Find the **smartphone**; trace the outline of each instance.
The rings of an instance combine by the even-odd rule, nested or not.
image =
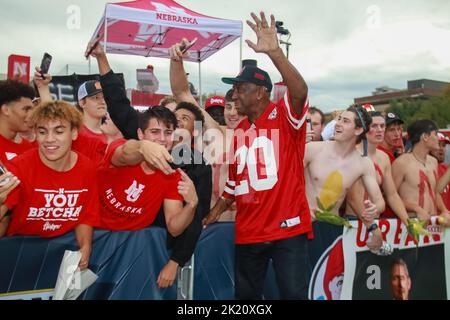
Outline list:
[[[93,44],[88,52],[86,52],[85,57],[87,60],[93,51],[98,45],[100,41],[100,37],[98,37],[94,44]]]
[[[306,119],[307,125],[307,131],[312,131],[312,128],[311,119],[309,118]]]
[[[308,135],[309,131],[310,132],[312,132],[312,127],[311,120],[310,118],[306,118],[307,126],[306,131]],[[306,140],[307,143],[311,142],[313,139],[313,137],[311,136],[307,135]]]
[[[183,54],[189,49],[197,42],[198,38],[197,37],[195,38],[186,46],[184,46],[184,45],[180,47],[180,50],[182,53]]]
[[[46,53],[45,53],[42,59],[40,68],[41,70],[41,75],[45,80],[45,78],[44,74],[48,73],[52,59],[52,57],[50,54]]]
[[[10,180],[10,178],[5,178],[7,179],[0,180],[0,187],[6,185]],[[6,173],[7,172],[5,168],[0,164],[0,176]]]

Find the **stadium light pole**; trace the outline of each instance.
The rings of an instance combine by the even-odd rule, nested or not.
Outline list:
[[[281,21],[276,21],[276,27],[277,33],[281,35],[281,36],[286,35],[288,36],[287,40],[285,41],[281,39],[280,40],[280,44],[284,44],[286,47],[286,56],[288,60],[289,58],[289,46],[293,45],[289,42],[291,35],[291,34],[287,28],[286,30],[283,26],[284,23]]]

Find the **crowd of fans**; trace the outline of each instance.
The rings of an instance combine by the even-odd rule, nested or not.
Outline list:
[[[32,87],[13,80],[0,81],[0,161],[6,172],[0,176],[0,236],[27,235],[55,237],[74,230],[82,256],[80,269],[89,266],[93,228],[134,231],[154,225],[167,228],[171,257],[158,276],[157,283],[161,288],[173,285],[177,269],[189,261],[204,226],[217,221],[236,221],[236,296],[243,299],[258,298],[261,294],[264,270],[256,265],[273,258],[280,273],[277,279],[283,298],[304,298],[309,281],[302,272],[308,240],[314,236],[313,226],[317,214],[325,212],[351,219],[361,219],[372,236],[367,245],[376,254],[382,253],[383,241],[375,220],[379,218],[399,218],[406,227],[416,220],[450,225],[450,171],[444,161],[445,149],[450,141],[431,120],[417,120],[403,132],[403,121],[395,114],[378,112],[371,105],[355,106],[334,113],[332,121],[325,123],[325,115],[320,109],[307,106],[307,87],[298,71],[289,63],[278,46],[273,17],[269,23],[262,14],[248,23],[258,37],[258,44],[248,43],[255,51],[267,54],[283,76],[288,91],[280,102],[272,103],[269,99],[272,85],[268,74],[254,66],[246,66],[237,78],[223,78],[224,82],[234,85],[224,96],[213,96],[201,107],[190,91],[180,47],[186,44],[184,40],[170,48],[170,82],[173,96],[165,98],[160,104],[140,114],[130,105],[123,83],[112,70],[102,46],[90,43],[87,49],[98,62],[101,79],[84,82],[78,90],[78,103],[75,107],[63,101],[53,101],[49,92],[50,74],[42,76],[38,67],[33,80],[37,93]],[[259,129],[278,130],[277,136],[272,132],[261,134]],[[294,253],[281,254],[283,248],[295,248]],[[285,267],[295,261],[295,273]],[[310,119],[311,127],[306,129],[306,119]],[[240,143],[242,137],[251,141]]]

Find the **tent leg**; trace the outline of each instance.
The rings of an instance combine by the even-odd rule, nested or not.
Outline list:
[[[104,37],[104,51],[106,54],[107,48],[107,18],[105,15],[105,25],[104,30],[105,28]]]
[[[199,69],[199,101],[200,107],[203,107],[202,94],[202,88],[201,71],[201,64],[200,62],[198,63]]]
[[[241,34],[240,41],[240,55],[239,66],[238,70],[241,70],[242,66],[242,60],[243,44],[242,36]]]

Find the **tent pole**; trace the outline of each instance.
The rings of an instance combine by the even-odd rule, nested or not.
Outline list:
[[[241,70],[242,66],[242,57],[243,43],[242,36],[241,34],[240,41],[240,55],[239,66],[238,70]]]
[[[200,51],[198,51],[198,57],[199,75],[199,101],[200,107],[203,107],[202,94],[202,89],[201,72],[201,64],[200,55]]]
[[[104,30],[105,28],[104,37],[104,51],[106,55],[107,45],[107,20],[106,11],[105,14],[105,25]]]

